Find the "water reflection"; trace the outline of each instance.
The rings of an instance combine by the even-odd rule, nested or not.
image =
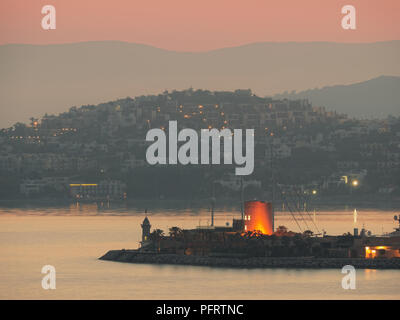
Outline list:
[[[0,208],[0,298],[15,299],[400,299],[400,270],[357,270],[357,290],[343,290],[341,286],[342,270],[276,269],[242,269],[184,266],[128,264],[97,260],[100,256],[110,249],[137,248],[141,235],[140,224],[144,217],[144,210],[129,208],[105,210],[95,204],[78,206],[22,208]],[[166,230],[175,224],[184,228],[192,228],[209,220],[209,210],[205,208],[170,210],[147,209],[152,226]],[[326,211],[317,213],[317,224],[331,233],[341,234],[353,228],[353,211]],[[382,225],[389,231],[393,226],[392,212],[373,210],[358,210],[358,224],[365,225],[369,229],[379,231]],[[57,272],[57,289],[50,293],[40,288],[41,267],[47,264],[55,265]],[[217,209],[216,224],[221,224],[240,213],[234,209]],[[292,229],[296,227],[288,213],[278,212],[276,216],[276,226],[285,225]]]

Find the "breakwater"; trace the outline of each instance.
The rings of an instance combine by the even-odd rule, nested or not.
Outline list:
[[[352,258],[325,258],[303,257],[261,257],[241,258],[219,257],[194,256],[171,254],[144,253],[137,250],[111,250],[98,259],[103,260],[131,263],[154,264],[188,265],[197,266],[217,267],[240,268],[313,268],[317,269],[330,268],[341,268],[346,265],[351,265],[359,269],[400,269],[400,259],[374,259]]]

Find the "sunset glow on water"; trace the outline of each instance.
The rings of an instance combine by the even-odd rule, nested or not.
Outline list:
[[[23,299],[203,299],[319,299],[400,299],[400,270],[357,270],[358,288],[351,292],[343,290],[340,282],[342,278],[341,270],[273,269],[253,269],[255,270],[167,265],[141,265],[102,261],[97,259],[110,249],[137,248],[141,235],[140,224],[145,216],[142,210],[97,210],[97,206],[84,206],[72,208],[22,209],[4,208],[0,210],[0,298]],[[198,210],[162,211],[149,212],[148,216],[153,228],[159,228],[165,230],[176,225],[182,228],[191,228],[209,223],[209,213],[207,209]],[[326,212],[317,213],[318,228],[326,230],[330,234],[341,234],[353,229],[353,211]],[[390,232],[395,225],[393,221],[393,211],[365,210],[358,210],[358,224],[375,233]],[[55,265],[57,272],[57,289],[45,291],[41,287],[41,267],[47,264]],[[295,231],[295,224],[289,213],[276,212],[275,226],[284,225]],[[216,225],[221,225],[240,215],[237,211],[216,211]]]

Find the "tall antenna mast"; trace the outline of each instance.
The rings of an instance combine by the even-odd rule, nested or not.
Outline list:
[[[275,222],[274,215],[274,209],[275,191],[275,187],[274,168],[274,162],[273,143],[273,133],[271,133],[270,138],[271,136],[270,143],[270,160],[271,180],[271,192],[272,212],[272,231],[274,231],[275,230],[274,225],[274,220]]]
[[[243,186],[243,178],[242,176],[240,180],[240,184],[241,200],[241,218],[243,222],[244,219],[244,203]]]
[[[211,197],[211,226],[214,226],[214,205],[216,200],[215,197],[215,189],[214,184],[215,186],[213,167],[211,163],[210,165],[211,183],[212,184],[211,187],[212,192]]]
[[[212,190],[211,207],[211,226],[214,226],[214,208],[215,196],[214,183],[214,179],[212,182]]]

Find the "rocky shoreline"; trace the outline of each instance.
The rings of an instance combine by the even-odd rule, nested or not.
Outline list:
[[[374,259],[352,258],[325,258],[303,257],[263,257],[241,258],[215,257],[193,256],[169,254],[144,253],[137,250],[126,250],[110,250],[103,256],[98,259],[102,260],[131,263],[154,264],[188,265],[197,266],[235,268],[314,268],[316,269],[341,268],[346,265],[351,265],[358,269],[400,269],[400,259]]]

